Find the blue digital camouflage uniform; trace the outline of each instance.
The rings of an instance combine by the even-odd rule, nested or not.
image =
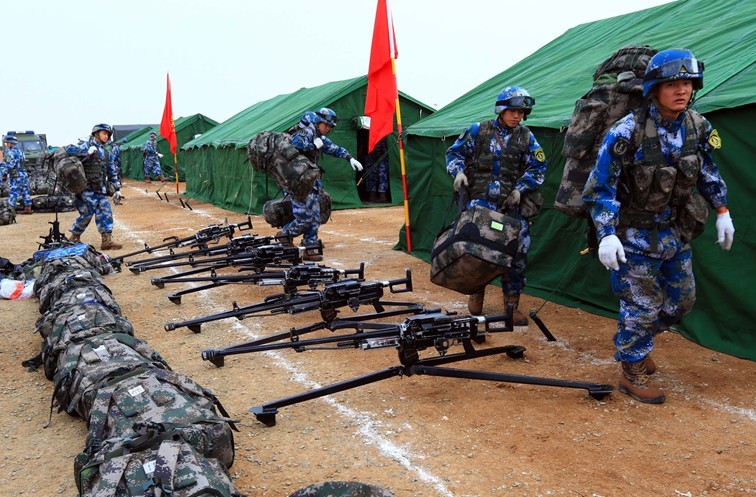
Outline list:
[[[320,201],[322,185],[321,180],[317,178],[310,193],[302,202],[290,195],[294,219],[282,228],[282,233],[293,238],[302,234],[304,245],[312,245],[318,243],[318,232],[320,225]],[[312,111],[304,114],[298,126],[299,128],[293,136],[291,142],[293,146],[307,155],[314,158],[316,163],[322,153],[348,160],[352,158],[346,149],[336,145],[329,139],[318,131],[312,119]],[[318,137],[324,142],[322,147],[319,151],[312,141]]]
[[[502,290],[507,295],[521,294],[526,284],[527,255],[530,245],[529,223],[518,211],[514,212],[510,210],[507,214],[518,219],[521,224],[518,243],[518,251],[512,262],[509,273],[502,278]],[[542,185],[547,167],[547,163],[541,147],[532,132],[529,132],[528,150],[521,158],[521,165],[524,165],[524,173],[516,180],[514,187],[522,193],[536,190]],[[476,122],[471,125],[446,152],[447,172],[454,178],[460,172],[464,170],[466,162],[475,157],[480,124]],[[493,136],[487,147],[494,156],[492,167],[494,174],[498,174],[501,168],[500,158],[503,152],[495,136]],[[501,181],[491,181],[488,186],[488,195],[490,199],[506,199],[510,191],[501,191]],[[503,126],[496,118],[493,122],[494,130],[499,135],[506,148],[514,129]],[[483,199],[474,198],[467,203],[468,208],[477,205],[494,210],[501,210],[496,203]]]
[[[644,359],[653,350],[653,336],[675,324],[692,309],[695,301],[695,282],[692,268],[691,245],[680,239],[677,229],[671,221],[672,211],[668,206],[655,215],[656,228],[649,229],[619,225],[619,218],[624,206],[617,198],[618,186],[622,172],[622,158],[615,154],[615,144],[623,138],[631,141],[636,125],[635,114],[629,114],[617,122],[608,132],[599,150],[597,162],[589,177],[584,190],[583,199],[596,226],[598,239],[614,234],[621,240],[628,263],[619,262],[619,271],[611,270],[611,286],[620,301],[618,329],[614,339],[616,348],[615,359],[633,363]],[[711,125],[705,120],[706,131],[698,141],[698,153],[701,158],[701,168],[695,187],[713,208],[727,205],[727,188],[710,154],[714,140],[708,140],[713,134]],[[649,114],[656,127],[663,156],[668,165],[675,164],[680,157],[685,138],[684,113],[674,122],[663,119],[654,105],[650,103]],[[638,164],[644,155],[642,146],[635,151],[633,162]]]
[[[24,169],[25,156],[22,151],[14,146],[8,148],[4,162],[0,162],[0,178],[7,174],[10,184],[10,190],[8,200],[10,206],[16,208],[20,197],[23,207],[32,206],[32,200],[29,186],[28,175]]]
[[[116,170],[119,181],[122,179],[121,158],[120,146],[116,143],[113,143],[110,151],[112,155],[113,164]]]
[[[156,139],[148,139],[142,150],[144,158],[143,161],[143,167],[145,180],[151,177],[156,178],[162,176],[163,172],[159,161],[157,145]]]
[[[386,193],[389,188],[389,160],[387,152],[387,142],[385,138],[377,142],[373,151],[369,154],[368,161],[368,167],[375,167],[365,178],[366,191],[370,192],[381,193]],[[380,160],[379,165],[373,166],[377,160]]]
[[[93,191],[89,185],[82,193],[76,195],[75,205],[80,215],[74,222],[70,230],[74,234],[80,235],[84,232],[94,216],[96,224],[99,233],[113,233],[113,215],[111,205],[106,192],[105,183],[99,191]],[[88,141],[69,145],[65,149],[67,154],[76,156],[83,160],[87,158],[89,147],[94,146],[98,148],[95,153],[100,155],[100,160],[106,163],[105,177],[120,190],[120,183],[117,176],[117,171],[112,160],[112,156],[104,146],[93,136]]]

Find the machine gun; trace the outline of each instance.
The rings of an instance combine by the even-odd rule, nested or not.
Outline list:
[[[210,243],[218,243],[221,238],[232,238],[234,233],[238,231],[252,230],[252,224],[251,219],[249,216],[247,221],[234,224],[212,225],[201,229],[193,235],[181,238],[174,236],[163,239],[164,243],[151,247],[146,242],[143,249],[128,253],[111,259],[111,260],[122,261],[127,258],[144,253],[152,253],[156,251],[170,248],[191,247],[205,247]]]
[[[163,327],[167,332],[182,327],[187,327],[195,333],[201,333],[201,324],[233,317],[241,320],[251,315],[265,316],[285,313],[294,314],[311,311],[319,310],[324,321],[329,322],[335,320],[340,308],[348,307],[356,311],[363,305],[372,305],[377,313],[381,313],[385,316],[393,315],[391,311],[386,311],[386,306],[408,309],[417,308],[418,304],[410,302],[383,301],[384,288],[388,287],[391,293],[403,293],[412,291],[411,269],[407,269],[405,278],[383,281],[364,282],[354,279],[347,279],[325,286],[322,290],[292,294],[277,294],[266,298],[263,302],[241,307],[234,301],[232,310],[180,322],[170,322]]]
[[[523,358],[525,347],[512,345],[479,350],[474,349],[473,342],[485,334],[512,331],[512,309],[509,305],[508,314],[493,316],[455,316],[440,312],[423,314],[408,317],[400,324],[349,322],[340,323],[340,327],[356,329],[357,333],[301,340],[295,335],[289,342],[273,343],[232,350],[231,353],[258,352],[291,348],[298,352],[312,349],[335,348],[356,348],[367,350],[391,347],[397,349],[400,364],[365,375],[264,404],[250,409],[257,419],[268,426],[276,425],[275,417],[279,408],[354,388],[396,376],[426,375],[582,389],[586,389],[591,397],[600,400],[613,391],[613,386],[592,383],[557,379],[441,367],[445,364],[505,353],[512,358]],[[434,348],[439,356],[427,359],[419,359],[419,351]],[[207,350],[202,352],[202,359],[214,361],[218,358],[218,351]],[[453,345],[462,345],[464,351],[454,354],[446,354]]]
[[[345,277],[353,276],[360,281],[364,281],[364,262],[359,269],[352,269],[340,270],[312,264],[297,264],[287,269],[249,274],[217,274],[214,269],[209,276],[188,276],[176,278],[152,278],[151,283],[162,289],[166,283],[198,283],[203,282],[207,284],[168,294],[168,299],[175,304],[180,304],[183,295],[230,284],[254,284],[260,286],[282,285],[284,294],[296,294],[298,287],[307,286],[312,290],[324,285],[336,282]]]
[[[260,271],[268,265],[279,265],[284,263],[288,265],[301,263],[303,255],[322,254],[322,244],[303,247],[294,247],[277,244],[228,248],[227,252],[232,252],[214,257],[200,258],[188,257],[186,261],[170,262],[165,262],[153,265],[135,265],[129,266],[129,270],[136,274],[150,270],[187,266],[196,267],[202,267],[207,271],[233,266],[242,268],[244,270]],[[202,271],[194,271],[189,274],[173,274],[173,278],[197,274]],[[162,281],[166,281],[172,277],[167,277]]]

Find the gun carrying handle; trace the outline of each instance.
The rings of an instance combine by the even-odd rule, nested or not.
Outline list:
[[[402,278],[388,281],[388,286],[391,293],[401,293],[412,292],[413,290],[411,274],[411,269],[407,268],[405,278]]]
[[[500,315],[484,316],[485,328],[486,332],[500,332],[513,331],[513,327],[512,318],[511,314],[504,314]],[[496,323],[504,323],[504,325],[496,326],[491,326]]]

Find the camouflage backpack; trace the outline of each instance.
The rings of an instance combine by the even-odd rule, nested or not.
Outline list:
[[[273,227],[278,228],[282,227],[294,220],[291,198],[288,196],[278,199],[270,200],[265,203],[263,209],[264,220]],[[324,190],[320,190],[320,216],[321,224],[326,224],[330,218],[332,210],[332,197]]]
[[[90,288],[90,293],[95,293],[108,295],[112,300],[112,292],[103,284],[101,275],[86,271],[82,271],[71,274],[61,273],[46,286],[42,288],[39,297],[39,310],[43,313],[57,305],[57,301],[65,294],[73,290],[80,290],[85,291]]]
[[[629,45],[618,50],[598,66],[593,76],[593,85],[590,91],[576,102],[573,114],[565,135],[562,153],[566,158],[562,179],[553,205],[558,211],[573,217],[585,217],[586,213],[582,198],[584,186],[596,162],[599,149],[606,133],[620,118],[639,109],[643,101],[642,92],[642,80],[649,61],[658,52],[648,46]]]
[[[375,485],[352,481],[327,481],[317,483],[301,489],[291,494],[289,497],[394,497],[393,492],[381,487]]]
[[[71,308],[70,312],[61,314],[59,318],[55,320],[43,342],[41,356],[44,366],[46,377],[52,381],[58,365],[58,358],[63,351],[67,349],[74,340],[80,340],[93,336],[116,333],[134,334],[133,326],[127,319],[114,313],[105,306],[97,302],[86,302]]]
[[[249,160],[255,169],[270,174],[279,187],[299,200],[304,200],[312,189],[316,181],[320,176],[320,167],[307,156],[290,144],[292,136],[289,132],[282,133],[270,131],[264,131],[251,139],[247,148]]]
[[[151,367],[170,369],[168,365],[158,353],[148,346],[146,342],[124,333],[103,334],[81,339],[76,337],[60,355],[54,377],[54,396],[60,408],[70,414],[77,414],[85,420],[89,419],[92,405],[98,384],[115,376],[120,376],[133,370]]]
[[[144,426],[176,431],[199,452],[205,456],[217,459],[227,467],[232,466],[234,459],[234,443],[232,429],[237,429],[218,400],[209,390],[203,388],[188,377],[175,372],[154,368],[148,368],[112,378],[108,382],[98,385],[89,418],[89,429],[86,445],[96,451],[106,439],[132,437],[140,427]]]
[[[9,205],[9,201],[6,197],[0,200],[0,226],[5,225],[11,224],[16,222],[16,213],[14,208]]]
[[[78,260],[84,267],[92,267],[102,275],[114,274],[117,270],[112,261],[107,255],[97,251],[93,246],[85,243],[75,243],[71,242],[58,248],[38,250],[33,255],[34,261],[43,261],[47,263],[60,258],[71,258],[80,257],[84,261]]]
[[[71,195],[44,195],[33,198],[32,203],[34,212],[67,212],[75,210],[75,198]]]
[[[215,459],[203,457],[192,445],[183,440],[180,434],[170,432],[164,433],[149,431],[130,439],[112,439],[105,442],[102,449],[92,456],[87,453],[80,453],[74,463],[74,474],[80,497],[199,497],[203,496],[242,497],[234,485],[225,467]]]
[[[90,272],[94,277],[98,274],[97,270],[91,266],[89,262],[79,255],[62,258],[44,260],[42,268],[38,276],[35,280],[34,290],[36,295],[40,295],[43,289],[54,279],[60,277],[59,275],[64,274],[68,275],[80,272]],[[36,261],[38,252],[33,255]]]
[[[64,149],[59,149],[55,154],[54,171],[63,190],[75,194],[83,192],[87,186],[87,181],[82,163],[78,157],[67,155]]]

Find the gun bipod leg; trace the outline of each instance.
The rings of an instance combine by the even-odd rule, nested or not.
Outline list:
[[[270,427],[276,424],[275,416],[278,412],[278,408],[287,406],[339,392],[376,382],[385,379],[396,376],[402,376],[405,372],[405,368],[401,366],[395,366],[351,379],[284,398],[248,409],[256,416],[257,420]]]

